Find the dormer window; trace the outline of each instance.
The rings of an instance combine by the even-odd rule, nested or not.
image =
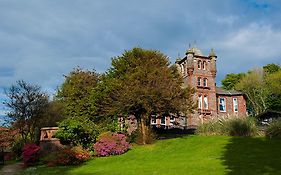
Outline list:
[[[201,69],[202,65],[202,61],[200,59],[198,62],[198,69]]]
[[[203,61],[202,68],[204,70],[206,70],[206,61]]]
[[[206,87],[207,87],[207,78],[204,78],[203,81],[203,86]]]
[[[201,77],[198,77],[197,80],[197,85],[200,86],[201,86]]]

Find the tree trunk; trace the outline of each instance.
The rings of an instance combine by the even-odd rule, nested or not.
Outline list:
[[[140,121],[141,119],[141,126],[142,138],[142,142],[145,146],[147,138],[146,127],[146,121],[145,114],[142,114],[141,117]]]

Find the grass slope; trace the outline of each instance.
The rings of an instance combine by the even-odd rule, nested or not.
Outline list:
[[[263,138],[235,137],[211,136],[213,137],[195,136],[159,141],[154,145],[137,146],[127,153],[123,155],[103,158],[96,158],[78,167],[60,167],[48,168],[43,166],[35,168],[27,169],[24,174],[41,175],[54,174],[87,175],[85,174],[98,175],[169,175],[204,174],[228,174],[232,175],[251,174],[281,174],[281,151],[280,153],[281,140],[267,140]]]

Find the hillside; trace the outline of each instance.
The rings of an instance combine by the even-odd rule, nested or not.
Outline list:
[[[140,146],[136,146],[130,151],[123,155],[103,158],[96,158],[87,162],[83,165],[78,167],[59,167],[49,168],[41,166],[41,167],[27,169],[24,174],[71,174],[75,175],[79,174],[116,175],[165,175],[206,174],[229,174],[233,175],[250,174],[281,174],[281,154],[280,150],[281,140],[266,140],[265,138],[231,137],[214,136],[210,137],[195,136],[186,137],[160,141],[152,145]]]

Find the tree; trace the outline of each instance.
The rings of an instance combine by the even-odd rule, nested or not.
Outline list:
[[[245,93],[246,97],[247,95],[248,105],[252,110],[254,115],[257,115],[263,112],[267,109],[266,100],[268,96],[269,93],[267,88],[266,87],[266,83],[264,77],[264,73],[263,69],[253,69],[255,70],[251,71],[244,77],[241,80],[236,86],[235,88]]]
[[[266,82],[266,87],[269,93],[266,103],[267,104],[267,108],[269,109],[281,111],[281,68],[280,70],[274,73],[272,73],[266,76],[265,80]]]
[[[192,92],[191,88],[182,88],[182,79],[174,66],[169,66],[168,57],[158,51],[146,50],[139,48],[135,48],[126,52],[122,55],[112,59],[112,67],[110,68],[100,86],[105,95],[103,95],[102,106],[102,110],[108,115],[123,115],[134,114],[138,120],[142,135],[142,140],[143,144],[147,144],[147,133],[149,124],[148,120],[151,114],[163,114],[176,113],[180,111],[189,112],[193,110],[195,106],[192,99]]]
[[[279,71],[280,69],[281,71],[281,67],[277,64],[272,63],[270,64],[265,65],[267,66],[263,66],[263,70],[264,70],[266,74],[271,74]]]
[[[28,84],[27,82],[20,80],[22,81],[17,81],[15,85],[13,85],[5,92],[8,98],[4,103],[10,110],[7,115],[11,120],[14,127],[18,129],[19,133],[24,141],[25,143],[29,137],[33,142],[35,139],[35,132],[41,118],[45,110],[48,103],[48,96],[46,93],[42,92],[40,87],[36,85]]]
[[[59,138],[62,144],[66,144],[67,145],[71,144],[77,146],[75,145],[80,145],[86,148],[93,146],[92,144],[95,143],[97,137],[99,133],[99,131],[97,125],[89,119],[85,120],[86,119],[80,120],[82,119],[75,117],[71,117],[73,118],[67,118],[63,120],[63,121],[59,123],[59,130],[55,133],[56,138]]]
[[[95,72],[93,71],[83,70],[79,68],[76,68],[66,76],[65,75],[65,80],[61,87],[59,89],[56,97],[63,105],[64,110],[64,114],[66,118],[75,117],[91,119],[96,115],[96,111],[95,107],[92,103],[91,97],[94,89],[96,87],[99,80],[99,75]]]
[[[63,106],[62,102],[58,100],[53,100],[55,101],[50,101],[46,107],[45,111],[43,116],[44,116],[40,121],[39,127],[51,127],[59,125],[57,123],[63,120],[64,119],[63,110]]]
[[[222,81],[221,79],[222,87],[223,88],[227,90],[231,90],[235,89],[235,87],[245,75],[245,73],[240,73],[236,74],[232,73],[231,74],[227,74],[225,78]]]

